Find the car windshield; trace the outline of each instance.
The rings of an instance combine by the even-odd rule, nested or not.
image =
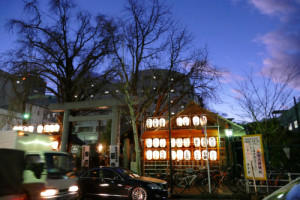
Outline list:
[[[297,179],[297,180],[279,189],[273,193],[269,196],[264,199],[265,200],[281,199],[282,200],[292,200],[300,197],[300,179]]]
[[[48,178],[61,178],[66,176],[70,176],[73,169],[72,161],[70,156],[66,154],[54,153],[45,153],[45,157],[47,168],[48,174]]]
[[[138,174],[130,170],[121,168],[118,168],[115,170],[123,176],[127,178],[133,178],[140,177]]]

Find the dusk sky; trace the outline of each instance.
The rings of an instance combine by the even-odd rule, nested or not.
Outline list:
[[[255,72],[275,70],[275,74],[283,74],[289,67],[297,65],[298,71],[298,76],[291,85],[298,93],[299,98],[300,84],[300,0],[168,0],[165,2],[172,7],[171,11],[174,17],[182,26],[186,26],[195,38],[195,46],[200,47],[207,46],[209,53],[209,59],[212,64],[221,68],[227,71],[222,81],[224,84],[221,94],[224,103],[212,106],[216,111],[226,117],[235,117],[235,114],[231,112],[234,105],[229,97],[235,95],[233,90],[234,84],[232,80],[242,78],[245,71],[248,72],[252,68]],[[13,47],[14,36],[5,30],[4,25],[9,18],[18,18],[24,16],[23,11],[23,0],[0,0],[0,39],[1,43],[0,48],[0,54]],[[81,9],[96,13],[98,12],[112,16],[117,16],[121,13],[125,0],[78,0]]]

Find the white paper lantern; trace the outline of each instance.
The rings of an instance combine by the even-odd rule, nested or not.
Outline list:
[[[148,128],[152,128],[152,119],[147,119],[146,122],[146,127]]]
[[[158,138],[154,138],[153,141],[153,147],[157,148],[158,146],[159,148],[159,139]]]
[[[164,160],[165,158],[166,160],[166,151],[165,150],[161,150],[160,153],[160,159]]]
[[[165,127],[166,123],[164,118],[160,118],[159,123],[160,123],[160,127]]]
[[[34,126],[28,126],[28,132],[33,132],[34,130]]]
[[[150,138],[146,139],[146,146],[147,148],[151,148],[152,146],[152,140],[153,139]]]
[[[200,120],[199,116],[194,116],[192,120],[193,120],[193,125],[195,126],[199,126],[200,124]]]
[[[60,125],[59,124],[55,124],[54,127],[54,132],[59,132],[60,128]]]
[[[176,160],[177,156],[176,151],[172,150],[172,160]]]
[[[184,127],[185,126],[189,126],[190,122],[189,117],[183,117],[182,122]]]
[[[176,141],[176,146],[178,147],[182,147],[183,144],[181,143],[183,143],[182,138],[177,138]]]
[[[189,147],[190,145],[190,138],[184,138],[183,142],[184,146],[185,147]]]
[[[194,153],[194,159],[196,160],[200,160],[201,158],[201,151],[199,150],[195,150]]]
[[[44,128],[44,132],[50,132],[50,125],[45,125]]]
[[[160,139],[160,147],[166,147],[166,139]]]
[[[152,151],[151,150],[147,150],[146,153],[146,159],[148,160],[152,160]]]
[[[153,118],[153,127],[156,128],[159,126],[159,120],[155,118],[154,120]]]
[[[214,137],[209,137],[209,146],[211,147],[215,147],[216,145],[216,138]]]
[[[215,161],[217,160],[217,152],[215,150],[211,150],[210,153],[210,157],[209,155],[210,159],[210,160]]]
[[[207,150],[203,150],[202,152],[202,156],[203,160],[207,160],[208,155]]]
[[[176,143],[176,139],[175,138],[171,138],[171,147],[175,147]]]
[[[196,138],[193,138],[195,148],[196,147],[200,147],[200,138],[199,137],[195,137]]]
[[[176,120],[176,122],[177,126],[181,127],[183,124],[183,119],[180,117],[179,116]]]
[[[184,159],[186,160],[190,160],[191,158],[191,152],[189,150],[185,150],[184,153]]]
[[[38,133],[42,133],[44,128],[43,125],[38,125],[37,127],[37,131]]]
[[[159,151],[155,150],[154,152],[153,150],[153,159],[158,160],[159,158]]]
[[[203,126],[207,124],[207,120],[206,116],[202,116],[200,119],[200,123],[202,127]]]
[[[207,139],[204,137],[202,137],[201,140],[201,145],[202,147],[206,147],[207,143]]]
[[[177,160],[182,160],[183,158],[183,151],[181,150],[177,150]]]
[[[55,128],[54,124],[51,124],[49,128],[50,128],[50,132],[53,133],[54,131],[54,126]]]

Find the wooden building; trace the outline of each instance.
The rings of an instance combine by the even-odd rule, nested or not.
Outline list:
[[[209,162],[209,165],[213,167],[218,167],[233,163],[233,154],[228,143],[231,132],[231,137],[239,137],[245,134],[243,127],[233,122],[203,108],[192,102],[185,109],[171,118],[171,125],[169,129],[169,121],[167,116],[161,117],[155,117],[147,118],[145,124],[145,129],[142,135],[143,153],[143,171],[145,175],[152,176],[156,174],[169,174],[170,146],[171,146],[172,158],[172,166],[173,171],[184,170],[188,168],[201,168],[206,167],[208,158]],[[171,144],[169,142],[169,134],[171,134]]]

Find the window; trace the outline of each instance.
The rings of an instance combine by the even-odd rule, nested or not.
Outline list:
[[[81,177],[88,177],[95,178],[99,178],[99,169],[93,169],[95,170],[91,170],[82,175]]]
[[[91,126],[89,127],[78,127],[78,132],[93,132],[93,127]]]

